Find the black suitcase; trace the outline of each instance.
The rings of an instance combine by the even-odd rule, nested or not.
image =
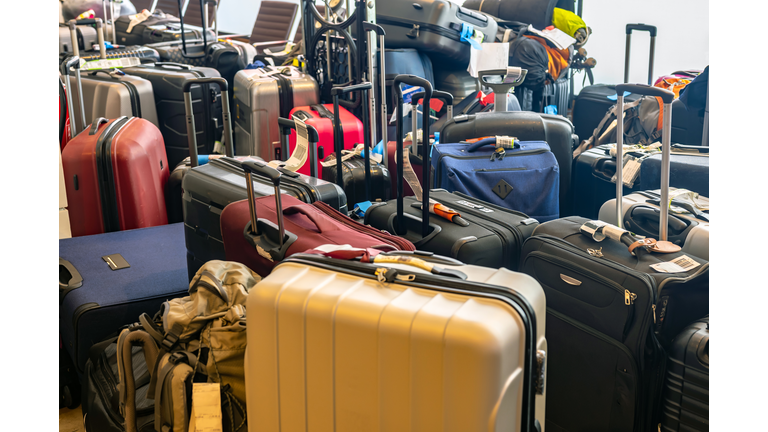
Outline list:
[[[446,0],[389,0],[380,4],[377,9],[376,22],[385,29],[387,45],[392,48],[412,48],[443,58],[449,58],[465,65],[469,62],[471,45],[461,40],[462,28],[468,25],[484,34],[484,42],[494,42],[497,31],[497,23],[490,15],[465,8]]]
[[[64,347],[72,358],[79,375],[83,372],[91,345],[102,340],[121,326],[135,321],[136,317],[144,313],[155,313],[165,300],[186,294],[189,281],[186,274],[182,223],[58,240],[60,261],[59,329]],[[120,267],[122,257],[129,267],[112,270],[113,266]]]
[[[661,411],[661,425],[660,430],[664,432],[683,431],[709,431],[709,315],[694,322],[685,328],[673,341],[668,356]]]
[[[583,140],[587,139],[593,135],[594,131],[611,106],[616,103],[615,99],[607,99],[616,95],[615,85],[603,84],[597,84],[583,88],[575,99],[572,116],[577,135]],[[657,31],[655,26],[640,24],[626,24],[626,40],[624,82],[628,82],[631,34],[634,30],[641,31],[649,31],[651,40],[650,45],[648,84],[652,85],[654,61],[654,50]],[[635,94],[625,96],[625,102],[631,102],[641,97]]]
[[[581,217],[569,217],[541,224],[523,246],[520,270],[536,278],[544,288],[547,296],[547,337],[549,345],[547,429],[552,430],[627,431],[646,431],[656,427],[665,351],[673,338],[690,322],[709,312],[709,262],[679,251],[659,255],[646,249],[648,239],[640,241],[620,228]],[[617,88],[663,97],[665,104],[665,122],[670,121],[673,92],[647,86],[624,84]],[[671,266],[670,261],[679,264],[679,268],[666,272],[651,265]],[[663,209],[659,226],[666,228],[667,211]],[[664,152],[670,149],[669,134],[664,135]],[[660,240],[667,240],[663,228]],[[668,167],[663,173],[668,180]],[[665,189],[669,183],[662,179]],[[617,191],[619,203],[621,189]]]
[[[134,57],[138,58],[143,62],[151,62],[160,61],[160,57],[157,51],[151,48],[137,45],[125,46],[120,46],[119,48],[107,49],[102,54],[100,47],[95,49],[89,46],[84,46],[85,49],[80,50],[80,44],[76,45],[71,43],[72,47],[72,52],[61,52],[59,59],[60,65],[71,55],[77,56],[86,61],[97,60],[103,58],[110,59],[130,57]],[[77,21],[73,20],[69,21],[70,36],[71,40],[79,40],[76,23],[89,23],[93,22],[96,26],[97,40],[101,46],[104,39],[103,21],[99,18],[84,20]],[[73,31],[76,34],[72,35]]]
[[[152,39],[151,35],[154,31],[161,33],[166,29],[169,24],[179,24],[179,18],[175,16],[168,14],[159,9],[155,9],[147,19],[133,26],[128,33],[128,29],[132,20],[132,15],[122,15],[114,19],[115,34],[116,40],[113,42],[123,45],[142,45],[153,42],[160,41]]]
[[[505,267],[515,271],[519,258],[519,253],[522,243],[538,225],[537,221],[522,213],[496,206],[459,193],[452,193],[439,189],[430,191],[428,187],[423,187],[422,202],[429,202],[430,197],[443,205],[456,210],[466,222],[452,221],[430,212],[426,204],[423,209],[416,197],[403,197],[404,178],[403,173],[403,136],[397,136],[397,149],[398,185],[397,198],[384,203],[375,203],[365,212],[364,223],[405,238],[413,242],[417,249],[455,258],[467,264],[474,264],[494,268]],[[427,94],[424,99],[424,106],[428,105],[431,94],[431,85],[422,78],[402,74],[394,82],[398,96],[397,111],[398,128],[402,127],[403,120],[402,115],[403,100],[399,85],[401,83],[427,88]],[[423,178],[429,179],[429,146],[421,146]],[[424,136],[429,136],[429,124],[425,121]]]
[[[197,270],[206,262],[212,260],[225,260],[226,256],[220,226],[220,214],[229,203],[246,199],[248,196],[241,158],[223,157],[211,160],[206,165],[198,165],[197,146],[193,138],[196,136],[194,123],[188,103],[187,114],[188,137],[192,137],[189,144],[191,167],[181,173],[182,207],[183,211],[188,275],[190,281]],[[279,168],[281,176],[281,191],[307,203],[322,201],[345,214],[347,210],[347,199],[342,188],[335,184]],[[192,85],[199,84],[217,83],[221,86],[223,99],[227,99],[228,87],[223,78],[198,78],[185,81],[183,92],[190,92]],[[253,192],[258,196],[274,195],[274,187],[269,180],[260,176],[253,176]],[[226,114],[224,132],[227,142],[227,154],[232,155],[232,142],[231,121]],[[229,112],[228,101],[224,101],[225,114]]]
[[[156,64],[124,68],[122,70],[127,74],[141,77],[152,83],[158,118],[158,125],[164,139],[169,167],[175,167],[185,158],[189,156],[189,147],[185,121],[185,110],[182,89],[183,84],[187,79],[201,77],[217,77],[221,75],[215,69],[170,63],[154,63]],[[220,89],[215,85],[203,84],[192,89],[192,101],[195,112],[198,154],[208,154],[213,152],[215,140],[222,141],[223,122]]]
[[[463,5],[467,8],[483,12],[499,18],[503,20],[508,20],[531,24],[537,29],[542,30],[552,24],[552,18],[554,9],[557,5],[557,0],[466,0]]]

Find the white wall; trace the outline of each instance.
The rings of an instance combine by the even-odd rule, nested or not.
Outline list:
[[[583,8],[583,20],[594,30],[585,48],[590,56],[597,60],[597,65],[593,70],[596,83],[619,83],[623,81],[624,71],[624,58],[626,35],[624,26],[628,23],[642,23],[654,25],[658,28],[655,51],[654,80],[658,76],[682,69],[704,69],[709,63],[709,0],[684,1],[680,0],[585,0]],[[649,37],[647,32],[633,32],[632,39],[629,82],[647,83],[649,44]],[[575,91],[581,90],[581,76],[577,75]]]

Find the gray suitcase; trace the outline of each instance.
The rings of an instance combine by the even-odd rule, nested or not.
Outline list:
[[[88,50],[92,49],[93,45],[97,43],[97,33],[95,28],[89,25],[77,25],[76,27],[78,42],[78,46],[80,50]],[[73,44],[70,30],[67,24],[59,24],[59,53],[73,53]],[[77,22],[80,23],[87,20],[82,20]]]
[[[235,115],[235,155],[255,155],[267,160],[284,160],[289,155],[282,155],[280,131],[277,117],[290,118],[290,110],[295,106],[307,106],[319,103],[319,88],[317,82],[310,76],[293,66],[277,67],[269,66],[265,68],[240,70],[235,76],[234,91]]]

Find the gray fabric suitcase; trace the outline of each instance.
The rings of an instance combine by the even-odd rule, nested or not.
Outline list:
[[[295,106],[309,106],[319,103],[319,88],[317,82],[309,75],[305,74],[294,66],[278,67],[269,66],[265,68],[240,70],[235,76],[234,91],[235,114],[235,155],[255,155],[267,160],[285,160],[288,155],[281,155],[280,132],[277,117],[290,118],[290,110]]]

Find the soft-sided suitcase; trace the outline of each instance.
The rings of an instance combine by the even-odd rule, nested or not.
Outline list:
[[[182,171],[181,180],[182,204],[185,226],[185,238],[190,279],[205,262],[216,259],[225,260],[225,251],[221,235],[220,218],[222,210],[230,203],[246,199],[248,195],[246,189],[245,174],[242,168],[243,160],[260,158],[241,158],[223,157],[211,160],[206,164],[198,166],[198,157],[195,143],[190,139],[190,169]],[[310,203],[322,201],[339,211],[347,213],[347,199],[342,189],[332,183],[279,168],[283,175],[281,189],[283,193],[293,196],[303,202]],[[261,196],[275,193],[271,182],[257,175],[253,180],[253,191]],[[219,78],[197,78],[186,82],[183,88],[183,92],[189,92],[192,85],[206,83],[216,82],[223,86],[222,94],[228,88],[226,82]],[[195,136],[194,119],[188,109],[187,114],[188,136]],[[226,137],[230,134],[226,130],[231,130],[230,115],[224,117]],[[286,128],[295,127],[292,121],[286,120],[281,127]],[[187,97],[189,109],[191,107],[191,97]]]
[[[659,430],[666,432],[689,431],[696,431],[700,432],[709,431],[709,315],[692,323],[676,336],[669,351],[668,355],[662,402],[662,408],[660,426]]]
[[[185,158],[189,156],[189,147],[185,124],[185,111],[182,88],[186,79],[201,77],[219,77],[220,75],[216,69],[169,63],[156,63],[152,65],[144,65],[122,69],[126,74],[143,78],[152,84],[158,119],[158,125],[164,139],[169,166],[175,167]],[[213,152],[216,140],[223,142],[222,135],[223,126],[221,93],[217,85],[203,84],[192,89],[192,102],[195,112],[198,154],[208,154]]]
[[[414,75],[425,79],[435,86],[435,79],[432,62],[429,56],[425,53],[412,48],[403,48],[397,49],[389,48],[385,48],[385,84],[386,88],[384,96],[381,100],[386,101],[387,111],[386,121],[387,129],[387,135],[394,150],[394,145],[395,123],[391,121],[397,101],[396,94],[393,89],[393,81],[396,76],[402,74]],[[411,123],[407,122],[403,127],[403,136],[411,131]],[[418,124],[421,128],[421,119],[418,117]],[[380,54],[378,59],[381,60]]]
[[[547,423],[550,430],[637,431],[655,429],[664,353],[673,337],[689,323],[709,311],[709,263],[696,256],[676,251],[666,242],[667,211],[662,209],[660,242],[649,238],[638,240],[620,227],[580,217],[570,217],[540,224],[523,246],[521,270],[537,279],[544,288],[548,303],[547,325],[550,348]],[[667,108],[674,98],[673,92],[644,85],[624,84],[617,86],[622,104],[621,91],[626,90],[662,97]],[[664,136],[664,152],[668,154],[670,144],[668,131]],[[655,247],[666,249],[668,253],[655,253]],[[665,108],[665,122],[669,121],[670,111]],[[617,186],[617,197],[623,190]],[[663,190],[663,202],[668,198]]]
[[[221,229],[227,260],[243,263],[261,276],[267,276],[276,264],[291,255],[315,248],[324,244],[347,245],[358,248],[371,248],[381,245],[387,245],[390,249],[414,251],[414,246],[408,241],[359,224],[348,218],[346,222],[340,218],[330,218],[320,209],[310,204],[304,203],[291,196],[279,194],[281,173],[263,162],[245,161],[242,166],[246,173],[245,184],[252,184],[252,174],[267,178],[274,186],[274,195],[270,195],[254,198],[252,193],[248,193],[248,199],[233,203],[224,208],[221,214]]]
[[[123,45],[142,45],[156,41],[150,35],[155,31],[161,34],[168,24],[179,24],[179,18],[175,16],[168,14],[159,9],[154,9],[148,18],[131,26],[131,22],[136,18],[136,15],[122,15],[114,19],[114,23],[116,35],[115,43]]]
[[[470,28],[481,32],[484,36],[483,41],[494,41],[497,33],[497,24],[493,17],[484,13],[467,9],[446,0],[397,0],[380,4],[377,9],[375,21],[385,29],[387,45],[392,48],[413,48],[432,55],[451,59],[466,64],[470,57],[470,43],[462,40],[462,34]]]
[[[575,128],[575,133],[583,140],[591,136],[610,107],[616,103],[616,94],[615,85],[605,84],[596,84],[583,88],[575,98],[572,117]],[[626,24],[627,39],[625,57],[624,83],[628,81],[631,35],[634,30],[641,31],[649,31],[651,40],[650,47],[648,83],[650,86],[653,78],[654,50],[657,27],[643,24]],[[640,95],[630,94],[625,97],[625,102],[631,102],[639,99]]]
[[[319,88],[315,79],[293,66],[279,67],[268,66],[260,69],[247,69],[239,71],[235,77],[234,92],[235,114],[235,136],[236,144],[235,155],[255,155],[267,160],[285,160],[289,155],[283,155],[280,143],[280,133],[277,117],[290,118],[291,109],[296,106],[309,106],[319,103]]]
[[[142,118],[122,116],[114,119],[96,118],[92,124],[70,140],[62,152],[62,159],[72,232],[73,237],[167,224],[167,218],[164,191],[170,172],[161,133],[155,125]],[[77,87],[80,87],[79,59],[73,56],[64,66],[63,71],[67,78],[67,94],[71,100],[73,92],[69,77],[69,67],[76,67]],[[76,124],[74,112],[70,110],[70,124]]]
[[[410,240],[418,249],[454,258],[466,263],[487,266],[493,268],[505,267],[515,271],[519,258],[519,253],[522,243],[532,232],[539,222],[522,213],[499,207],[459,193],[452,193],[438,189],[430,191],[428,187],[424,187],[419,200],[415,197],[403,197],[404,169],[403,161],[404,155],[402,135],[397,135],[397,198],[387,202],[375,203],[365,211],[364,223]],[[424,105],[429,105],[432,93],[431,85],[427,81],[415,76],[401,75],[395,79],[395,90],[398,95],[397,112],[402,113],[403,100],[399,83],[425,87]],[[429,178],[429,159],[430,145],[422,146],[421,158],[427,165],[422,165],[422,178]],[[422,206],[420,202],[431,203],[430,197],[448,209],[439,210],[443,217],[430,211],[431,204]],[[424,136],[429,136],[429,124],[425,122]],[[402,116],[398,115],[398,128],[402,127]],[[450,95],[440,95],[450,99]]]
[[[186,295],[189,281],[186,272],[183,226],[179,224],[154,227],[59,240],[59,328],[64,346],[73,359],[79,374],[83,373],[91,344],[101,341],[124,325],[134,322],[141,313],[156,313],[162,302],[170,298]]]
[[[394,253],[379,254],[362,262],[305,254],[294,255],[276,266],[247,299],[248,320],[245,376],[249,430],[274,432],[298,430],[377,431],[431,430],[458,431],[504,430],[529,431],[545,430],[545,417],[548,350],[543,319],[546,303],[541,287],[526,275],[507,270],[465,265],[442,256]]]
[[[334,137],[335,125],[334,104],[317,104],[310,106],[298,106],[291,109],[288,118],[300,120],[316,129],[318,133],[317,150],[318,159],[317,172],[322,174],[323,168],[320,162],[336,151]],[[343,134],[343,147],[348,150],[363,142],[364,128],[362,122],[354,115],[342,106],[339,106],[339,127]],[[297,139],[296,133],[292,132],[290,136],[290,152],[287,156],[292,155],[295,151]],[[312,176],[309,161],[296,171],[306,175]],[[330,181],[335,181],[335,177],[323,179]]]
[[[554,9],[557,6],[558,0],[468,0],[463,3],[466,8],[483,12],[503,20],[509,20],[532,24],[537,29],[542,30],[551,25]]]
[[[541,114],[522,111],[506,112],[489,112],[467,115],[458,115],[446,122],[440,131],[440,142],[456,143],[464,140],[496,135],[516,137],[519,141],[546,141],[558,162],[560,173],[559,206],[560,215],[572,215],[571,194],[571,168],[573,161],[573,149],[578,139],[574,134],[573,126],[569,120],[559,115]],[[484,85],[497,89],[510,86],[511,82],[504,85],[484,81]],[[494,98],[501,99],[497,93]]]
[[[672,205],[677,211],[669,215],[668,240],[682,247],[682,251],[709,261],[709,239],[710,235],[709,212],[709,199],[702,196],[697,197],[694,202],[684,196],[672,200]],[[636,191],[622,198],[623,215],[622,222],[625,227],[636,234],[647,237],[657,238],[659,234],[658,229],[658,223],[660,216],[660,190]],[[616,199],[611,199],[601,206],[598,216],[600,220],[612,223],[617,222],[616,205]],[[670,193],[674,193],[678,188],[670,188]],[[701,210],[697,205],[703,206],[707,210]]]

